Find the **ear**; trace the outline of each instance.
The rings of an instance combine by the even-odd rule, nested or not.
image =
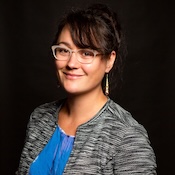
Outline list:
[[[109,72],[112,68],[114,64],[116,57],[116,52],[114,51],[112,51],[106,63],[106,68],[105,72],[108,73],[109,73]]]

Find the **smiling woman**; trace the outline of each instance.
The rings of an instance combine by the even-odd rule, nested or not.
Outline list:
[[[103,54],[99,52],[96,50],[88,49],[92,47],[90,47],[82,49],[78,48],[77,47],[74,43],[72,39],[70,31],[70,27],[66,26],[65,26],[59,36],[57,41],[58,45],[52,47],[54,50],[55,55],[56,59],[56,66],[58,73],[58,77],[60,81],[61,84],[68,94],[71,94],[76,93],[76,97],[78,94],[80,95],[84,94],[85,96],[88,91],[88,98],[90,99],[95,97],[95,99],[102,98],[104,99],[104,104],[106,100],[106,98],[103,93],[101,85],[102,80],[105,74],[109,72],[112,67],[115,60],[116,55],[115,51],[111,51],[110,56],[109,54],[108,58],[103,58]],[[60,55],[60,51],[61,49],[61,53]],[[73,49],[74,51],[70,50]],[[59,47],[59,52],[58,50]]]
[[[87,9],[72,11],[65,16],[59,24],[57,33],[52,47],[53,55],[55,59],[56,71],[60,84],[64,89],[67,94],[67,98],[42,105],[36,108],[32,114],[29,123],[26,138],[26,142],[23,149],[17,174],[43,175],[80,174],[103,174],[107,175],[118,174],[122,175],[135,174],[156,174],[156,167],[155,156],[146,131],[129,113],[113,101],[108,96],[109,90],[108,73],[110,77],[114,67],[120,72],[122,65],[121,49],[122,41],[122,35],[120,26],[118,22],[116,13],[112,12],[106,5],[100,4],[94,4]],[[103,82],[105,79],[106,85],[103,89]]]

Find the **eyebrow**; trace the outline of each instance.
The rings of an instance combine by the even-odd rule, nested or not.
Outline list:
[[[69,43],[65,42],[59,42],[58,45],[62,44],[67,46],[67,47],[71,48],[71,45]]]

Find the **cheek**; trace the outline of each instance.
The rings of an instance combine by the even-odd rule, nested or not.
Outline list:
[[[59,70],[65,67],[66,65],[66,61],[55,61],[55,63],[57,70]]]
[[[106,67],[106,63],[104,61],[98,60],[96,61],[95,59],[94,62],[92,64],[88,64],[83,66],[83,69],[88,71],[89,72],[96,72],[96,71],[100,72],[103,71],[101,72],[105,71]]]
[[[94,81],[94,80],[98,81],[102,79],[104,77],[105,71],[105,64],[99,63],[97,64],[91,64],[83,65],[82,68],[85,73]]]
[[[91,64],[83,64],[81,67],[81,69],[85,74],[91,76],[89,75],[95,74],[93,73],[97,71],[95,67]]]

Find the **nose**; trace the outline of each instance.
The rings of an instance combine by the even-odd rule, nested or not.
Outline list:
[[[72,53],[67,63],[67,66],[72,69],[74,68],[78,68],[80,65],[80,64],[77,59],[77,55],[76,52],[72,52]]]

